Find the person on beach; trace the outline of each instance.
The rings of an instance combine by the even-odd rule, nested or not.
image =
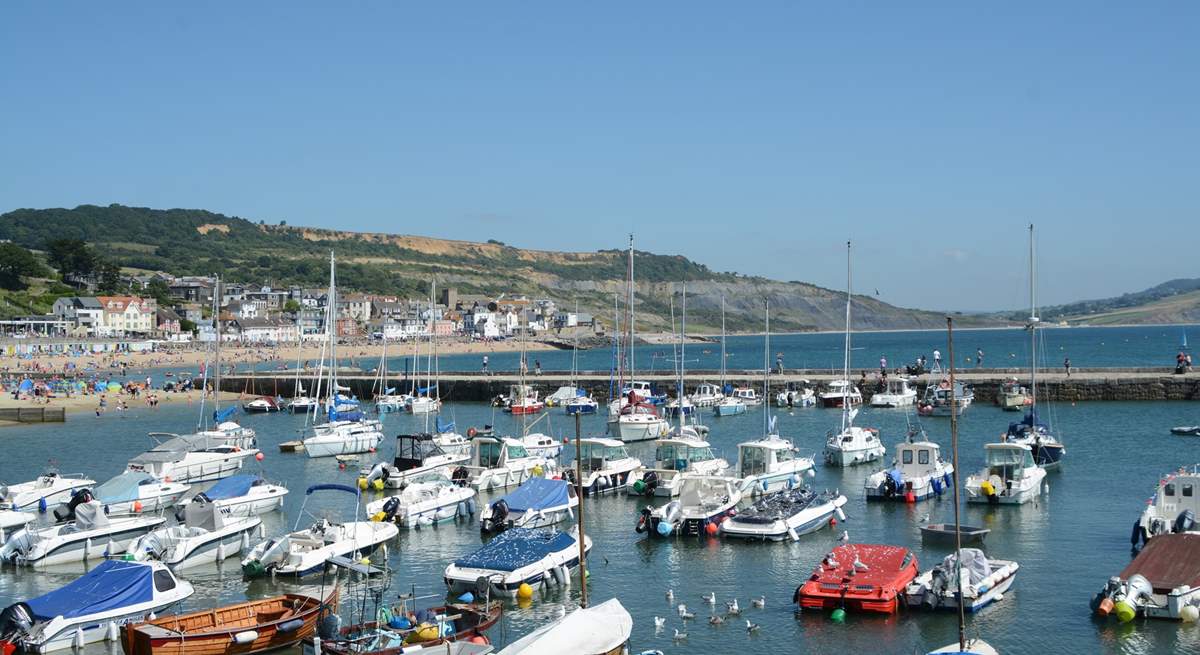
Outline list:
[[[1067,378],[1071,376],[1071,363],[1069,357],[1064,359],[1064,366]]]

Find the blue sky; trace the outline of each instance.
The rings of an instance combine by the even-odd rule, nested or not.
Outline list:
[[[475,3],[52,3],[8,1],[0,6],[0,209],[119,203],[158,207],[196,207],[275,222],[481,240],[494,238],[522,247],[581,250],[620,247],[631,229],[641,249],[688,255],[714,268],[843,286],[843,242],[856,241],[856,286],[904,306],[966,309],[1024,306],[1025,223],[1039,223],[1042,299],[1055,303],[1131,291],[1174,277],[1199,275],[1194,256],[1200,171],[1200,3],[1095,3],[782,3]]]

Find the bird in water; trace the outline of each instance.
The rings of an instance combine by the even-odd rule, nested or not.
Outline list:
[[[664,629],[666,620],[665,617],[660,617],[656,616],[652,618],[654,618],[655,632],[658,633]]]
[[[741,609],[738,603],[738,599],[735,599],[726,603],[727,613],[731,615],[740,615]]]
[[[673,589],[668,589],[666,592],[665,596],[668,601],[672,601],[674,598],[674,594]]]
[[[716,597],[714,592],[710,592],[702,595],[702,599],[711,605],[715,605],[716,601]]]
[[[709,624],[714,626],[724,624],[725,619],[716,615],[712,615],[709,620]]]
[[[756,599],[752,599],[752,605],[756,608],[760,609],[765,607],[765,596],[761,596]]]
[[[688,610],[685,604],[680,604],[678,607],[679,616],[685,620],[690,620],[695,618],[695,614]]]
[[[748,633],[752,633],[758,630],[760,627],[757,623],[753,623],[749,620],[746,620],[746,628]]]
[[[844,544],[849,543],[850,539],[848,532],[844,530],[839,537],[838,541]]]
[[[688,636],[687,633],[682,633],[677,629],[675,629],[673,639],[676,641],[686,640]]]
[[[921,519],[922,524],[923,523],[927,523],[928,522],[930,518],[930,514],[926,513]]]

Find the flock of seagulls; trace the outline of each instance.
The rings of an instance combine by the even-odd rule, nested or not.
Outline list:
[[[724,615],[717,615],[715,608],[718,599],[714,591],[702,594],[701,599],[713,609],[711,615],[708,619],[708,623],[713,626],[719,626],[725,624],[729,616],[741,616],[742,608],[736,598],[725,603],[726,610]],[[687,608],[686,603],[678,603],[675,610],[682,621],[689,621],[696,618],[696,614]],[[667,617],[653,616],[655,633],[660,634],[665,630]],[[746,618],[746,634],[754,634],[760,629],[760,625]],[[687,632],[682,632],[677,628],[673,628],[673,641],[678,642],[687,640],[688,636]],[[759,609],[765,608],[766,601],[765,596],[750,599],[752,607]],[[668,589],[664,595],[669,603],[674,603],[675,597],[673,589]]]

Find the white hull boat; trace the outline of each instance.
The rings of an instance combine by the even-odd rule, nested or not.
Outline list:
[[[1028,445],[1009,443],[987,443],[985,447],[987,467],[979,473],[968,477],[965,487],[968,495],[967,502],[998,504],[1022,504],[1031,501],[1040,494],[1046,471],[1035,463],[1031,449]]]
[[[825,449],[825,462],[830,465],[844,467],[853,466],[882,460],[887,451],[879,439],[878,430],[849,425],[840,433],[832,434],[828,437]]]
[[[273,484],[258,476],[250,475],[236,475],[223,480],[207,490],[196,495],[189,504],[211,505],[226,518],[249,518],[281,509],[288,489],[280,485]]]
[[[304,440],[303,444],[308,457],[314,458],[374,452],[384,437],[378,421],[335,421],[318,427],[314,435]]]
[[[0,485],[0,510],[31,511],[45,511],[53,505],[69,501],[75,491],[96,485],[95,481],[78,474],[65,475],[52,471],[46,473],[31,481],[12,485]]]
[[[894,408],[905,407],[915,404],[917,397],[917,390],[911,386],[909,379],[903,376],[888,377],[886,389],[872,396],[870,404],[874,407]]]
[[[480,526],[482,533],[499,532],[514,528],[545,528],[574,517],[574,512],[579,502],[573,485],[564,480],[550,480],[542,478],[532,478],[512,492],[493,502],[486,504],[480,513]]]
[[[1173,533],[1191,533],[1200,531],[1196,524],[1196,518],[1200,512],[1200,470],[1200,465],[1165,474],[1159,477],[1157,489],[1139,518],[1134,524],[1131,541],[1133,547],[1138,548],[1157,536]]]
[[[730,511],[735,509],[743,497],[734,479],[722,477],[686,475],[683,479],[678,497],[658,508],[645,508],[639,516],[636,531],[655,537],[667,537],[673,535],[705,537],[715,535],[721,523],[730,517]]]
[[[376,479],[381,480],[384,487],[395,489],[403,489],[414,479],[422,479],[431,474],[438,474],[448,480],[453,469],[469,462],[470,456],[469,441],[463,449],[453,446],[454,451],[448,451],[439,444],[439,436],[426,433],[397,435],[395,455],[390,465],[384,464],[360,472],[360,480],[365,481],[368,486],[374,486]],[[380,466],[384,467],[376,473]],[[364,485],[360,482],[360,489]]]
[[[438,413],[443,405],[439,399],[423,396],[411,398],[406,407],[406,411],[414,415]]]
[[[83,562],[122,554],[132,541],[166,523],[162,517],[144,516],[109,519],[97,501],[80,503],[75,509],[75,520],[47,527],[29,527],[12,534],[0,551],[0,560],[36,568]]]
[[[626,443],[654,440],[667,435],[670,429],[669,423],[663,418],[656,414],[626,413],[619,416],[614,424],[616,437]]]
[[[687,476],[695,475],[704,476],[724,476],[729,468],[728,462],[714,454],[708,442],[699,439],[671,437],[658,440],[656,451],[654,468],[644,469],[633,474],[627,490],[630,495],[650,496],[670,498],[678,495]]]
[[[864,483],[865,493],[868,500],[892,500],[912,503],[939,496],[946,490],[951,489],[953,465],[940,459],[940,446],[930,441],[903,442],[896,446],[896,455],[891,468],[873,473]]]
[[[158,512],[177,505],[191,489],[190,485],[174,482],[168,482],[157,479],[150,474],[137,472],[125,472],[97,486],[89,492],[90,496],[103,505],[107,515],[114,517]]]
[[[157,529],[135,540],[128,548],[129,556],[136,561],[158,560],[177,571],[220,562],[249,550],[251,533],[257,532],[262,536],[262,520],[256,516],[245,518],[224,518],[222,514],[211,507],[190,504],[185,510],[185,520],[181,524]]]
[[[518,440],[525,446],[527,452],[532,456],[536,456],[548,459],[557,459],[560,454],[563,447],[561,442],[548,435],[540,433],[534,433],[522,437]]]
[[[580,439],[580,448],[579,463],[573,462],[564,469],[564,475],[569,482],[576,483],[577,468],[582,475],[582,492],[584,496],[597,496],[609,493],[616,493],[626,488],[635,474],[639,480],[643,467],[641,461],[629,455],[623,442],[614,439],[596,438]]]
[[[773,493],[762,497],[732,518],[721,523],[720,533],[725,536],[744,539],[778,541],[789,539],[795,541],[801,536],[815,532],[830,524],[831,519],[846,520],[842,508],[847,502],[846,497],[835,493],[818,493],[805,489],[793,489]]]
[[[743,493],[753,497],[802,486],[804,476],[811,477],[815,475],[813,458],[797,456],[792,442],[784,439],[776,434],[771,434],[762,439],[740,443],[737,448],[739,453],[735,474],[741,481],[741,489]]]
[[[862,396],[860,390],[846,379],[830,381],[828,389],[819,395],[820,405],[825,408],[843,408],[848,402],[851,407],[862,404]]]
[[[579,561],[579,547],[577,534],[546,530],[532,530],[516,528],[498,535],[477,551],[459,559],[448,566],[444,573],[444,580],[453,596],[467,591],[478,592],[476,584],[481,578],[489,581],[492,595],[505,598],[514,598],[522,584],[527,584],[535,590],[551,585],[566,586],[570,584],[571,569],[577,568]],[[591,538],[584,536],[584,550],[589,553],[592,545]]]
[[[476,494],[475,489],[454,484],[447,478],[438,474],[427,474],[422,478],[413,478],[400,494],[380,499],[367,505],[367,515],[374,521],[393,521],[398,527],[410,529],[431,526],[474,515],[476,506],[474,498]]]
[[[551,476],[557,469],[553,462],[544,458],[529,455],[522,443],[515,439],[504,437],[476,437],[470,464],[458,467],[452,475],[457,480],[465,480],[476,490],[498,490],[519,485],[533,477]]]
[[[975,612],[996,601],[1001,600],[1014,582],[1019,566],[1016,562],[987,558],[981,550],[972,548],[962,548],[961,553],[948,555],[941,564],[920,574],[907,586],[904,596],[909,608],[929,610],[958,610],[960,592],[963,600],[962,607],[969,612]],[[962,580],[958,582],[956,572],[961,557]]]
[[[7,541],[8,535],[23,528],[37,517],[33,513],[22,512],[11,510],[0,510],[0,547]]]
[[[787,388],[776,395],[776,404],[780,407],[808,407],[816,404],[816,396],[809,381],[805,380],[798,384],[793,382],[787,382]]]
[[[230,441],[244,441],[237,438],[231,439],[224,436],[221,431],[213,433],[203,433],[181,436],[170,435],[170,438],[131,460],[126,467],[127,472],[148,474],[161,480],[188,484],[217,480],[237,473],[242,467],[247,458],[252,458],[260,452],[256,448],[243,446]]]
[[[697,388],[695,392],[689,396],[690,402],[695,406],[701,408],[711,407],[716,404],[725,397],[719,385],[708,383],[702,383]]]

